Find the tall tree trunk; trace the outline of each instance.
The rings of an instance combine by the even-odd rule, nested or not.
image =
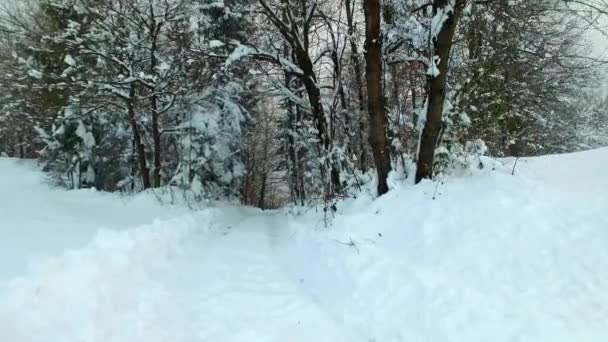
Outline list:
[[[258,199],[258,208],[262,209],[262,210],[266,209],[265,206],[266,187],[267,179],[267,175],[264,173],[262,176],[262,181],[259,198]]]
[[[154,164],[153,181],[152,186],[156,188],[161,186],[161,179],[160,175],[161,169],[161,135],[159,127],[159,120],[158,101],[156,93],[156,88],[155,86],[149,90],[152,92],[151,97],[152,123],[152,135],[154,147]],[[150,11],[151,15],[150,34],[151,38],[150,61],[150,74],[154,76],[157,72],[157,58],[156,56],[158,36],[162,27],[161,23],[156,24],[154,17],[154,12],[151,4]]]
[[[338,91],[340,106],[339,113],[343,120],[343,133],[347,140],[346,139],[347,153],[352,152],[350,141],[351,137],[350,122],[347,109],[346,97],[342,81],[342,68],[339,56],[337,50],[337,45],[334,41],[334,48],[331,56],[334,66],[334,86]],[[339,160],[336,160],[332,166],[331,173],[332,183],[334,187],[334,191],[338,194],[343,192],[338,166]],[[332,129],[331,140],[336,142],[336,120],[334,116],[332,123]],[[335,116],[336,112],[332,114]]]
[[[305,178],[306,166],[306,160],[305,158],[306,154],[306,150],[298,146],[296,142],[295,159],[298,164],[298,177],[297,181],[299,190],[298,191],[300,198],[300,204],[303,206],[305,202],[306,198]],[[299,106],[295,106],[297,132],[301,131],[300,130],[297,124],[303,120],[302,110]]]
[[[146,159],[145,150],[140,134],[137,122],[135,115],[135,87],[132,83],[130,90],[129,97],[127,101],[128,113],[130,123],[133,134],[134,145],[135,145],[137,152],[138,161],[144,189],[147,189],[151,187],[150,177]]]
[[[19,158],[21,159],[25,159],[25,152],[23,136],[21,135],[19,135]]]
[[[287,150],[291,166],[290,173],[290,191],[293,202],[297,205],[298,201],[304,202],[304,193],[301,187],[304,171],[304,170],[301,160],[301,147],[297,145],[301,133],[299,123],[301,120],[301,113],[299,108],[292,101],[288,100],[286,101],[287,111],[287,125],[288,129],[287,142],[288,147]],[[298,88],[299,86],[296,79],[289,73],[285,73],[285,87],[288,89]],[[288,43],[283,44],[283,52],[284,56],[288,56],[292,61],[295,60]],[[296,85],[291,83],[296,82]]]
[[[359,138],[360,149],[359,164],[359,169],[363,171],[367,170],[367,149],[364,138],[365,134],[365,114],[365,101],[362,77],[361,72],[361,64],[355,35],[354,14],[354,10],[352,0],[345,0],[345,4],[347,17],[348,32],[351,54],[350,54],[352,66],[354,70],[355,83],[357,92],[359,115],[358,125],[360,137]]]
[[[160,187],[161,183],[160,170],[161,172],[161,136],[159,126],[159,115],[157,107],[157,101],[154,95],[151,100],[152,106],[152,135],[154,147],[154,161],[153,184],[154,188]]]
[[[410,86],[412,109],[412,123],[414,127],[416,127],[418,123],[418,117],[416,109],[417,109],[417,91],[416,89],[417,85],[415,81],[414,72],[410,69],[408,70]]]
[[[391,169],[389,145],[387,135],[387,120],[385,109],[382,78],[383,74],[381,23],[381,4],[380,0],[364,0],[363,2],[366,26],[366,51],[365,55],[366,61],[366,74],[368,99],[369,125],[369,138],[373,153],[376,168],[378,176],[378,183],[377,187],[378,195],[382,195],[388,192],[387,176]]]
[[[290,173],[290,190],[292,199],[297,205],[297,202],[301,197],[299,186],[299,178],[300,172],[299,167],[300,165],[298,155],[298,147],[296,143],[296,136],[299,135],[298,124],[296,115],[293,103],[291,101],[287,101],[287,125],[288,129],[287,138],[287,150],[289,159]],[[285,75],[285,85],[288,89],[290,86],[290,79],[289,75]]]
[[[417,183],[426,178],[430,179],[433,175],[433,166],[435,149],[437,144],[442,124],[442,115],[446,94],[447,77],[450,52],[456,27],[464,6],[466,0],[457,0],[453,9],[454,10],[443,14],[448,16],[442,25],[437,37],[433,39],[433,53],[434,57],[439,59],[439,63],[437,66],[438,74],[432,75],[428,75],[428,102],[425,125],[422,131],[419,149],[415,182]],[[445,10],[450,2],[449,0],[435,0],[433,4],[433,14],[436,15],[441,10]]]
[[[316,130],[317,130],[317,136],[320,142],[323,157],[326,157],[331,151],[331,138],[327,126],[325,114],[321,100],[321,96],[320,89],[317,83],[317,79],[313,69],[313,64],[307,52],[296,48],[295,54],[298,64],[305,74],[302,78],[302,82],[307,93],[311,107]],[[326,165],[322,165],[321,174],[325,177],[329,176],[332,188],[327,191],[326,196],[332,196],[334,191],[338,193],[340,189],[339,176],[339,170],[336,164],[332,159]],[[329,175],[327,173],[329,170]]]

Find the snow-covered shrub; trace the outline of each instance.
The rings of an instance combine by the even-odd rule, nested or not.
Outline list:
[[[458,173],[462,172],[471,168],[479,168],[483,167],[479,157],[484,155],[489,151],[483,139],[467,140],[465,139],[467,131],[471,124],[469,116],[451,105],[450,101],[446,101],[443,115],[442,128],[439,143],[435,151],[434,168],[435,175]],[[451,92],[448,97],[454,99],[456,92]]]
[[[79,119],[72,120],[68,117],[66,118],[60,118],[57,127],[54,124],[50,132],[46,132],[41,128],[38,129],[40,137],[46,146],[40,151],[40,159],[43,164],[45,169],[51,172],[56,180],[62,184],[72,189],[77,188],[93,186],[95,182],[94,155],[94,150],[96,143],[91,126]]]
[[[240,157],[240,148],[241,126],[244,122],[246,117],[244,110],[238,103],[241,87],[238,83],[229,82],[226,86],[210,93],[208,101],[202,101],[193,105],[186,120],[178,126],[180,162],[171,183],[176,185],[183,189],[189,189],[201,198],[233,197],[237,195],[242,177],[245,173],[245,169]]]
[[[69,188],[95,187],[99,189],[111,191],[118,189],[121,180],[128,176],[131,171],[123,166],[129,157],[125,153],[129,144],[129,135],[127,129],[116,120],[112,120],[112,114],[94,111],[85,115],[75,111],[78,107],[67,107],[49,131],[39,127],[37,131],[44,146],[39,152],[42,165],[58,183]]]

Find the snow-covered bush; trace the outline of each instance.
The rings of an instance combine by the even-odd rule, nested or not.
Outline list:
[[[237,195],[241,180],[245,173],[245,169],[240,157],[241,127],[245,121],[246,115],[242,107],[238,104],[240,93],[242,89],[239,84],[230,81],[227,85],[209,93],[209,100],[196,103],[191,107],[188,116],[178,127],[180,161],[176,173],[170,182],[184,189],[189,189],[202,198],[215,198],[232,197]]]

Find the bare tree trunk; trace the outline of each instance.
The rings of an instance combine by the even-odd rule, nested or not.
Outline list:
[[[23,136],[21,135],[19,135],[19,157],[20,159],[24,159],[25,157],[25,153]]]
[[[299,189],[298,191],[300,198],[300,202],[303,207],[306,199],[305,178],[306,163],[304,158],[306,151],[302,149],[296,143],[295,155],[295,159],[298,164],[298,178],[297,180]],[[296,106],[295,110],[296,114],[296,123],[301,122],[302,118],[302,111],[300,107]]]
[[[321,96],[320,89],[317,83],[317,79],[313,69],[313,64],[307,52],[299,49],[295,49],[295,54],[298,64],[304,73],[302,81],[307,93],[311,107],[316,130],[317,130],[317,136],[319,140],[322,153],[325,158],[331,151],[331,138],[327,126],[325,114],[321,100]],[[339,170],[336,164],[333,160],[329,160],[326,164],[321,166],[321,172],[324,179],[329,176],[330,178],[331,189],[327,189],[325,195],[331,197],[334,193],[339,191],[340,187],[339,178]]]
[[[266,189],[267,179],[267,175],[264,171],[264,173],[262,176],[262,180],[260,193],[258,201],[258,207],[263,210],[265,209],[265,201]]]
[[[417,109],[417,94],[415,78],[414,77],[412,69],[408,70],[410,86],[411,97],[412,107],[412,123],[414,127],[416,127],[418,123],[418,117],[416,109]]]
[[[364,0],[363,4],[364,8],[366,27],[366,73],[368,100],[368,109],[370,121],[369,134],[369,138],[373,153],[378,177],[378,185],[377,187],[378,195],[382,195],[389,191],[387,181],[388,174],[391,170],[390,155],[388,140],[386,132],[387,128],[387,120],[385,111],[384,98],[382,83],[383,73],[381,23],[381,4],[380,0]]]
[[[161,179],[160,175],[161,169],[161,148],[162,150],[161,141],[161,135],[159,127],[159,115],[156,91],[156,87],[154,87],[149,90],[152,92],[151,97],[152,121],[152,135],[154,147],[154,164],[153,181],[152,186],[156,188],[161,186]],[[151,4],[150,9],[151,20],[150,27],[151,48],[150,51],[150,72],[152,76],[156,73],[157,61],[156,53],[158,36],[162,27],[162,23],[156,23],[154,17],[154,12]]]
[[[337,50],[337,43],[334,42],[334,48],[332,54],[331,54],[334,66],[334,86],[337,87],[340,105],[340,114],[343,119],[343,124],[344,134],[350,142],[351,136],[349,116],[347,114],[347,107],[346,98],[342,82],[342,70],[340,61]],[[334,191],[339,194],[343,191],[338,168],[339,161],[337,160],[332,164],[331,175],[332,183],[334,187]],[[336,126],[335,113],[332,113],[332,133],[330,138],[332,141],[336,141]],[[347,153],[351,152],[350,148],[351,144],[347,143],[348,148]]]
[[[353,18],[354,14],[354,9],[351,0],[345,0],[345,4],[347,16],[348,33],[351,52],[351,61],[354,72],[355,81],[358,99],[359,113],[359,131],[360,137],[359,141],[360,145],[359,168],[363,171],[367,170],[367,150],[364,138],[365,134],[365,101],[362,77],[361,72],[361,65],[355,34],[355,27]]]
[[[302,77],[302,81],[306,90],[311,107],[318,138],[325,149],[328,150],[330,146],[330,139],[327,127],[325,115],[321,100],[321,96],[320,91],[313,68],[312,62],[306,52],[296,50],[295,52],[298,64],[304,72],[304,76]]]
[[[439,59],[439,63],[437,66],[439,75],[428,75],[428,84],[429,88],[427,112],[425,125],[422,132],[418,157],[415,182],[417,183],[426,178],[430,179],[433,175],[433,166],[435,149],[437,144],[442,124],[442,115],[446,94],[448,66],[451,48],[456,27],[464,6],[466,0],[457,0],[452,11],[443,14],[449,16],[443,24],[436,38],[433,38],[433,53],[434,57]],[[440,9],[445,10],[449,2],[448,0],[435,0],[433,4],[433,11],[435,16]]]
[[[144,189],[147,189],[151,187],[149,171],[147,164],[145,152],[145,148],[142,141],[137,123],[135,116],[135,103],[134,105],[135,97],[135,87],[132,83],[129,94],[129,98],[127,101],[129,121],[133,132],[133,138],[135,147],[137,151],[139,167],[142,179]]]
[[[300,178],[303,177],[303,169],[300,160],[300,147],[298,146],[296,138],[300,136],[300,130],[298,124],[300,121],[300,111],[296,107],[292,101],[286,101],[287,111],[288,116],[287,121],[288,132],[287,137],[287,150],[290,163],[290,191],[293,202],[297,204],[299,200],[304,201],[304,196],[302,191],[300,188]],[[286,89],[292,89],[292,82],[294,79],[291,74],[285,72],[285,78],[284,80]],[[283,47],[283,52],[285,56],[292,56],[289,46],[286,42]]]
[[[160,170],[161,172],[161,136],[159,126],[159,114],[157,108],[157,101],[154,95],[152,98],[152,135],[154,147],[154,161],[153,184],[154,188],[160,187],[161,183]]]
[[[287,150],[290,163],[290,175],[289,179],[291,196],[295,204],[297,200],[301,198],[299,186],[299,175],[300,173],[296,141],[296,137],[293,135],[298,135],[297,126],[297,120],[294,106],[291,102],[287,102],[287,118],[288,122],[287,125],[288,129],[287,138]],[[286,87],[289,87],[289,77],[286,75]]]
[[[136,140],[134,137],[131,142],[132,142],[131,147],[131,156],[130,160],[131,166],[131,183],[130,190],[133,192],[135,189],[135,179],[137,167],[137,155],[138,157]],[[132,131],[133,129],[133,124],[131,121]],[[135,132],[134,135],[135,137]]]

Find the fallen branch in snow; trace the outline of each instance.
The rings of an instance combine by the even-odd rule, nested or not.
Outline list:
[[[349,237],[350,241],[351,242],[343,242],[339,240],[335,239],[334,239],[337,243],[354,248],[356,250],[357,254],[360,254],[360,252],[357,246],[351,237],[350,239]]]
[[[520,158],[521,157],[517,157],[513,166],[512,173],[512,175],[514,175],[516,166],[517,166],[518,161]]]

